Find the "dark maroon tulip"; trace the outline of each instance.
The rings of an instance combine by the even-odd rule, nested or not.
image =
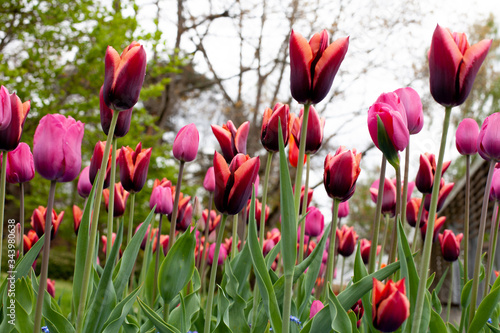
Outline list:
[[[103,100],[108,107],[116,111],[123,111],[131,108],[137,103],[145,76],[146,66],[146,54],[142,45],[137,42],[133,42],[125,49],[120,56],[113,47],[108,46],[105,57],[105,74],[103,88]]]
[[[262,122],[261,133],[260,139],[262,144],[265,149],[271,152],[279,152],[278,135],[278,129],[281,122],[281,125],[285,147],[288,143],[289,135],[289,130],[288,132],[290,116],[289,106],[286,104],[277,103],[273,109],[267,108],[265,109]]]
[[[257,228],[259,231],[260,227],[261,221],[262,208],[262,204],[257,198],[255,201],[255,219],[257,224]],[[248,224],[249,220],[249,216],[251,203],[251,200],[248,200],[247,206],[246,209],[246,223]],[[264,225],[265,225],[269,216],[269,212],[270,212],[269,206],[266,205],[265,210],[265,218]]]
[[[305,220],[305,235],[312,237],[317,237],[322,234],[324,227],[324,217],[320,210],[312,206],[307,209],[307,213]]]
[[[156,204],[155,213],[158,214],[166,215],[171,213],[173,208],[173,203],[171,187],[171,182],[164,178],[160,181],[159,179],[155,179],[149,205],[152,210]]]
[[[338,253],[344,257],[349,257],[354,251],[356,243],[357,243],[358,237],[357,233],[354,231],[354,227],[348,227],[344,224],[341,229],[336,229],[336,235],[338,239]]]
[[[407,221],[410,226],[415,227],[417,223],[418,215],[418,211],[419,211],[422,200],[421,198],[413,198],[407,203],[406,218]],[[421,219],[419,223],[419,228],[423,226],[427,221],[427,217],[428,213],[424,210],[422,213]]]
[[[456,133],[456,145],[458,152],[462,155],[473,155],[477,153],[477,141],[479,133],[479,127],[477,123],[474,119],[470,118],[466,118],[461,121],[457,128]]]
[[[500,133],[500,113],[494,113],[485,119],[482,125],[478,136],[477,147],[478,152],[482,158],[488,161],[500,161],[500,136],[497,134]]]
[[[301,195],[300,202],[299,213],[302,214],[302,209],[304,197],[305,191],[305,185],[302,185],[301,190]],[[310,188],[308,189],[307,200],[307,206],[308,208],[311,203],[312,199],[314,190]]]
[[[25,143],[21,142],[14,150],[7,152],[6,178],[7,182],[14,184],[23,183],[28,182],[34,178],[35,173],[33,156],[31,152],[30,147]]]
[[[362,304],[362,300],[360,298],[351,308],[351,309],[354,313],[356,315],[357,321],[357,328],[359,328],[361,323],[361,319],[362,319],[364,313],[364,309]]]
[[[318,300],[314,300],[311,305],[309,318],[312,319],[318,312],[322,310],[324,306],[322,302]]]
[[[368,264],[369,260],[370,253],[371,247],[371,241],[370,241],[366,239],[361,239],[360,244],[360,251],[362,259],[365,264]],[[377,248],[377,255],[379,254],[381,249],[381,245],[378,245]]]
[[[423,127],[424,118],[423,113],[423,109],[420,97],[416,91],[410,87],[396,89],[393,93],[397,94],[400,100],[404,107],[406,115],[409,134],[411,135],[419,133]]]
[[[215,207],[222,213],[226,213],[230,215],[238,214],[245,206],[251,194],[252,188],[258,173],[260,165],[259,157],[250,158],[248,155],[239,154],[234,157],[229,166],[222,155],[215,152],[214,157],[214,171],[216,182],[216,186],[214,195]]]
[[[214,169],[213,167],[209,167],[206,173],[203,183],[203,187],[209,192],[214,192],[215,188],[215,180]]]
[[[139,192],[143,187],[146,181],[152,148],[142,149],[142,145],[140,142],[136,147],[135,151],[129,147],[122,147],[120,150],[117,161],[120,168],[120,179],[124,189],[130,192]]]
[[[315,154],[320,148],[322,144],[323,140],[323,133],[325,122],[325,118],[320,118],[318,114],[313,106],[311,106],[309,111],[306,140],[305,149],[305,154]],[[303,118],[303,108],[300,112],[299,117],[294,117],[294,121],[292,125],[292,129],[291,132],[298,147],[300,146],[301,129]]]
[[[68,182],[74,180],[78,175],[81,169],[81,147],[84,131],[84,124],[79,121],[75,121],[72,117],[65,117],[59,114],[48,114],[41,119],[35,131],[33,147],[33,153],[35,169],[43,178],[59,182]]]
[[[383,195],[382,200],[382,205],[381,212],[384,214],[390,214],[391,217],[395,215],[397,196],[397,191],[396,187],[394,183],[391,179],[385,178],[384,185]],[[374,203],[377,203],[378,196],[379,178],[372,183],[370,189],[371,198]]]
[[[430,88],[431,94],[436,101],[440,104],[447,107],[452,107],[462,104],[466,99],[470,92],[477,73],[487,54],[493,40],[483,40],[476,44],[470,46],[464,33],[454,33],[437,25],[433,35],[430,49],[428,54],[430,78]]]
[[[90,194],[92,187],[92,183],[90,182],[89,173],[90,166],[87,166],[81,171],[77,185],[77,191],[79,195],[83,198],[87,198]]]
[[[381,332],[392,332],[397,330],[410,315],[410,303],[406,295],[405,282],[405,278],[395,283],[391,279],[385,285],[373,277],[372,308],[372,316],[373,326]]]
[[[461,233],[456,236],[454,234],[451,230],[445,229],[443,234],[439,234],[439,240],[443,257],[445,261],[452,262],[457,260],[460,254],[460,243],[464,235]]]
[[[113,213],[113,217],[119,217],[123,216],[126,208],[126,203],[130,193],[124,189],[121,183],[116,183],[114,187],[114,200]],[[103,190],[103,195],[105,202],[106,211],[108,211],[110,191],[109,189]]]
[[[443,227],[446,220],[446,217],[443,216],[438,218],[435,221],[433,236],[433,242],[435,242],[438,238],[439,233],[442,227]],[[427,222],[420,228],[422,238],[424,241],[426,236]]]
[[[4,130],[7,129],[10,124],[12,116],[11,99],[8,90],[2,85],[0,89],[0,130]]]
[[[453,190],[454,184],[455,183],[451,183],[445,184],[443,178],[440,184],[440,187],[436,212],[442,211],[441,210],[448,196],[451,192]],[[429,211],[430,207],[431,197],[430,195],[427,195],[425,199],[424,206],[425,210]]]
[[[129,132],[130,127],[133,108],[119,112],[117,122],[115,127],[114,136],[118,138],[123,137]],[[103,96],[103,87],[101,87],[100,94],[100,116],[101,124],[104,134],[108,135],[114,111],[107,106],[104,101]]]
[[[4,129],[0,131],[0,150],[11,151],[15,149],[18,145],[20,141],[25,121],[30,109],[30,100],[22,103],[19,97],[14,93],[10,95],[11,117],[10,124]]]
[[[347,217],[349,214],[350,209],[349,208],[349,203],[348,201],[344,201],[339,204],[338,213],[338,217],[340,218]]]
[[[74,204],[72,208],[73,214],[74,230],[76,235],[78,235],[78,231],[81,223],[81,221],[83,214],[82,210],[77,206],[75,205]]]
[[[349,37],[341,38],[329,44],[329,38],[328,33],[325,29],[320,33],[315,33],[309,42],[302,36],[292,30],[290,38],[290,75],[291,93],[294,99],[303,104],[307,103],[316,104],[323,100],[330,90],[335,76],[343,60],[348,48],[349,41]]]
[[[93,184],[97,178],[98,173],[101,166],[102,161],[104,153],[106,142],[104,141],[98,141],[94,148],[93,154],[91,158],[89,170],[88,172],[89,176],[90,183]],[[111,163],[112,155],[110,150],[108,158],[107,166],[106,171],[106,175],[103,187],[105,189],[109,187],[110,183]]]
[[[336,151],[335,155],[327,154],[324,165],[324,184],[327,194],[332,198],[342,201],[346,201],[353,195],[357,179],[361,170],[359,166],[361,158],[361,153],[356,154],[356,150],[347,150],[343,145]]]
[[[437,166],[436,165],[437,161],[435,155],[429,153],[425,153],[420,155],[420,165],[416,177],[415,185],[420,192],[426,194],[431,194],[435,176]],[[451,161],[446,161],[448,162],[443,162],[442,171],[441,175],[443,175],[451,163]]]
[[[490,194],[490,200],[493,200],[500,201],[500,169],[496,168],[495,169],[493,173]]]
[[[230,119],[227,124],[223,124],[222,127],[217,125],[211,125],[212,130],[214,134],[220,145],[222,153],[227,163],[231,163],[232,159],[239,153],[246,154],[247,139],[250,127],[249,121],[245,122],[237,129]]]
[[[46,207],[40,206],[35,209],[31,217],[31,226],[35,231],[38,237],[42,237],[44,235],[45,227],[45,222],[47,211]],[[53,208],[52,215],[52,222],[51,235],[51,239],[54,239],[64,216],[64,211],[61,211],[58,215]]]
[[[180,129],[176,136],[174,140],[172,151],[175,158],[180,161],[189,162],[193,161],[196,157],[198,151],[199,141],[199,133],[194,123],[190,123],[192,124],[187,125]]]

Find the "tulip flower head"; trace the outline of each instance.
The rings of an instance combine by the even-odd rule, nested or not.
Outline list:
[[[409,87],[396,89],[394,92],[399,98],[404,108],[407,120],[407,125],[410,135],[417,134],[420,132],[423,127],[423,122],[424,118],[423,113],[423,109],[420,97],[416,91]]]
[[[299,147],[297,145],[293,136],[292,134],[289,138],[289,154],[288,158],[291,166],[297,169],[299,151]],[[303,164],[305,164],[308,157],[304,155],[304,159]]]
[[[322,302],[318,300],[314,300],[311,305],[309,318],[312,319],[324,306]]]
[[[179,198],[178,211],[175,225],[177,230],[186,231],[191,224],[192,220],[193,212],[193,207],[190,201],[192,197],[186,196],[182,193],[181,193]],[[171,212],[168,216],[169,221],[172,221],[173,215]],[[175,186],[172,187],[172,194],[176,195],[175,194]]]
[[[279,152],[278,135],[278,129],[281,125],[285,147],[288,143],[289,135],[289,130],[288,132],[290,117],[289,106],[286,104],[277,103],[273,109],[267,108],[265,109],[262,122],[261,133],[260,139],[263,146],[267,151],[274,152]]]
[[[302,36],[292,30],[290,38],[290,68],[291,72],[290,77],[292,97],[298,102],[302,104],[316,104],[323,100],[330,90],[335,76],[343,60],[348,48],[349,41],[349,37],[341,38],[330,44],[328,33],[325,29],[320,33],[315,33],[309,42]]]
[[[47,211],[46,207],[40,206],[34,210],[31,219],[31,226],[35,231],[38,237],[42,237],[45,232],[45,221],[47,217]],[[57,214],[54,208],[52,211],[52,222],[51,235],[51,239],[54,239],[64,216],[64,210]]]
[[[451,183],[445,184],[443,178],[440,184],[440,187],[438,197],[438,201],[436,211],[437,212],[441,211],[444,205],[447,198],[453,189],[454,187],[454,183]],[[430,208],[431,196],[427,195],[424,202],[424,207],[428,212]]]
[[[347,150],[344,146],[340,146],[336,152],[335,155],[329,154],[326,157],[324,164],[324,184],[327,194],[332,198],[342,201],[348,200],[354,193],[356,182],[361,170],[359,166],[361,158],[361,153],[357,154],[355,149],[351,150]]]
[[[24,253],[27,253],[31,248],[39,239],[39,238],[35,230],[32,229],[28,231],[27,235],[23,235],[23,247]]]
[[[432,194],[432,189],[436,175],[435,174],[437,166],[437,161],[435,155],[429,153],[425,153],[420,155],[420,164],[419,168],[417,172],[415,184],[417,188],[421,193],[428,194]],[[451,161],[446,161],[448,162],[443,162],[441,175],[443,175],[451,163]]]
[[[343,218],[348,216],[349,214],[350,209],[349,206],[349,201],[344,201],[339,204],[338,213],[338,218]]]
[[[114,200],[113,213],[113,217],[122,217],[125,212],[126,207],[126,203],[130,193],[124,189],[121,183],[116,183],[114,187]],[[110,189],[103,190],[103,195],[105,202],[106,211],[108,211],[110,193]]]
[[[361,239],[360,244],[360,251],[362,259],[365,264],[368,264],[371,247],[371,241],[370,241],[366,239]],[[378,244],[376,253],[377,255],[379,254],[381,249],[381,245],[379,245]]]
[[[250,129],[250,125],[249,121],[245,122],[237,129],[234,124],[230,119],[227,123],[222,125],[222,127],[217,125],[211,125],[212,130],[214,134],[220,145],[222,153],[227,163],[230,163],[235,156],[239,153],[246,154],[246,150],[248,134]]]
[[[14,93],[9,96],[11,109],[10,112],[10,122],[8,126],[4,129],[0,129],[0,150],[11,151],[15,149],[18,145],[20,141],[23,130],[24,124],[27,116],[30,110],[30,100],[22,103],[19,97]],[[0,92],[0,99],[4,97]]]
[[[321,119],[313,106],[311,106],[309,111],[306,140],[305,149],[305,154],[315,154],[320,148],[322,144],[323,138],[323,132],[325,123],[325,119],[323,116]],[[300,112],[299,117],[294,117],[291,132],[297,145],[300,146],[300,140],[302,128],[301,129],[303,118],[303,108]]]
[[[312,237],[317,237],[323,233],[324,227],[324,217],[320,210],[312,206],[307,209],[307,214],[305,218],[305,235]]]
[[[258,231],[260,228],[261,223],[262,207],[262,203],[257,199],[255,199],[255,219]],[[248,202],[246,208],[246,222],[248,225],[249,221],[250,209],[251,204],[251,200],[248,200]],[[263,221],[265,225],[269,216],[269,212],[270,212],[269,206],[266,205],[265,208],[264,216],[265,220]]]
[[[80,226],[83,214],[82,210],[77,206],[75,205],[73,205],[72,209],[73,213],[74,229],[76,235],[78,235],[78,231]]]
[[[407,203],[406,218],[407,221],[410,226],[414,227],[417,225],[418,215],[418,211],[419,211],[422,200],[421,198],[413,198]],[[428,212],[424,210],[421,217],[419,224],[419,228],[423,226],[427,221],[428,216]]]
[[[350,310],[352,310],[356,316],[357,320],[358,318],[357,324],[357,328],[359,328],[361,323],[361,318],[362,318],[364,313],[364,309],[362,304],[362,300],[360,299],[352,306]]]
[[[214,170],[213,166],[211,167],[209,167],[206,173],[203,183],[203,187],[209,192],[214,192],[215,188],[215,179]]]
[[[95,146],[91,159],[88,174],[89,172],[89,179],[91,184],[94,184],[95,180],[101,167],[102,160],[104,156],[104,152],[106,143],[105,141],[98,141]],[[110,184],[111,164],[112,154],[110,149],[106,170],[106,174],[104,183],[103,188],[108,188]]]
[[[477,123],[474,119],[470,118],[466,118],[461,121],[457,128],[456,133],[456,145],[458,152],[462,155],[473,155],[477,153],[477,141],[479,133],[479,127]]]
[[[172,213],[173,205],[172,193],[171,186],[171,182],[164,178],[161,180],[155,179],[149,205],[152,210],[156,205],[155,212],[157,214],[161,214],[166,215]]]
[[[396,186],[391,179],[385,178],[384,185],[382,201],[382,209],[381,207],[382,214],[389,214],[391,217],[395,215],[397,196],[397,191]],[[370,189],[371,198],[374,203],[377,203],[378,196],[379,178],[372,183]]]
[[[438,238],[438,236],[442,227],[443,227],[446,220],[446,217],[442,216],[443,217],[440,217],[435,220],[433,236],[433,244]],[[427,222],[420,228],[422,239],[425,240],[427,228],[428,223]]]
[[[92,183],[90,182],[89,171],[90,167],[88,166],[84,168],[81,170],[79,178],[77,185],[77,191],[79,195],[83,198],[87,198],[90,194],[92,187]]]
[[[8,90],[2,85],[0,89],[0,131],[7,129],[10,124],[12,115],[11,103],[11,99]]]
[[[132,108],[137,103],[145,76],[146,66],[146,54],[143,46],[137,42],[133,42],[125,49],[120,56],[113,47],[108,46],[105,57],[105,74],[103,88],[103,99],[105,104],[110,108],[116,111],[124,111]]]
[[[451,230],[445,229],[443,234],[439,234],[439,240],[443,257],[447,262],[452,262],[457,260],[460,254],[460,243],[464,235],[461,233],[456,236],[454,234]]]
[[[500,137],[498,134],[500,131],[500,113],[497,112],[487,117],[484,121],[482,125],[478,136],[477,143],[477,150],[481,157],[487,161],[500,161]]]
[[[7,182],[14,184],[16,184],[28,182],[34,178],[35,173],[33,156],[31,152],[30,148],[26,143],[22,142],[13,150],[5,153],[7,154],[6,177]]]
[[[224,245],[225,244],[221,244],[220,247],[218,259],[218,264],[219,266],[223,264],[228,255],[228,251]],[[208,265],[212,265],[215,253],[215,249],[216,245],[214,242],[213,244],[211,244],[208,251],[207,262]]]
[[[381,332],[392,332],[397,330],[410,315],[410,303],[406,295],[406,291],[405,287],[404,278],[395,283],[390,279],[385,285],[373,277],[372,310],[372,316],[373,326]]]
[[[500,201],[500,170],[499,168],[495,168],[493,173],[490,194],[490,200]]]
[[[114,136],[118,138],[124,137],[129,131],[130,127],[133,108],[132,108],[119,112],[118,119],[115,127]],[[108,135],[114,111],[106,105],[104,101],[103,94],[103,86],[101,86],[100,93],[100,119],[102,128],[104,133]]]
[[[198,151],[199,141],[199,133],[194,123],[190,123],[192,124],[187,125],[180,129],[176,136],[174,140],[172,151],[174,156],[177,160],[185,162],[189,162],[193,161],[196,157]]]
[[[451,107],[459,105],[465,101],[469,94],[479,69],[485,58],[493,40],[483,40],[476,44],[470,46],[464,33],[453,32],[438,25],[433,34],[431,45],[428,56],[429,61],[430,83],[430,90],[433,97],[438,103],[446,107]]]
[[[120,149],[119,155],[117,161],[120,168],[120,178],[122,185],[127,192],[139,192],[143,187],[146,181],[152,148],[142,149],[142,145],[140,142],[136,147],[135,151],[131,148],[127,146]]]
[[[52,298],[55,298],[55,281],[50,279],[47,279],[47,291]]]
[[[344,257],[349,257],[354,252],[355,246],[357,242],[358,236],[356,232],[354,231],[354,227],[348,227],[344,224],[341,229],[336,229],[336,235],[338,239],[338,253]]]

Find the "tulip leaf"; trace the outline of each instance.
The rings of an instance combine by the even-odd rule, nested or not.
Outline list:
[[[469,332],[479,332],[486,324],[491,315],[496,307],[500,301],[500,286],[498,286],[493,289],[490,292],[482,301],[479,305],[469,328]]]
[[[186,231],[179,238],[170,249],[160,268],[158,278],[158,289],[165,303],[166,304],[170,303],[174,297],[178,295],[179,293],[191,279],[194,272],[195,262],[195,256],[194,252],[196,245],[196,240],[194,235],[194,231]]]
[[[157,330],[161,333],[180,333],[180,331],[175,327],[167,323],[154,311],[139,298],[138,297],[138,302],[141,308],[153,324]]]
[[[281,333],[282,325],[281,315],[276,296],[265,262],[262,251],[258,241],[255,216],[255,191],[253,188],[252,193],[249,218],[248,235],[248,242],[255,273],[257,283],[263,303],[273,328],[275,332]]]
[[[103,333],[109,333],[118,332],[122,326],[127,316],[136,300],[138,294],[141,287],[138,287],[124,298],[113,310],[110,315],[103,327]]]
[[[431,309],[431,317],[429,325],[430,333],[441,333],[446,332],[448,331],[445,323],[439,314],[435,311]]]
[[[400,163],[399,159],[398,152],[395,148],[391,142],[389,138],[383,122],[382,121],[379,115],[377,115],[377,137],[379,148],[382,152],[386,158],[389,163],[395,168],[399,168]]]
[[[225,266],[224,273],[228,278],[228,282],[226,286],[225,290],[227,294],[230,298],[230,305],[228,310],[229,318],[229,325],[231,329],[235,332],[251,332],[247,322],[245,318],[244,311],[246,304],[245,300],[241,297],[238,291],[240,282],[239,283],[232,269],[232,265],[233,261],[231,262],[226,261]]]
[[[487,323],[488,328],[492,331],[490,332],[496,333],[500,333],[500,329],[499,328],[494,326],[489,323]]]
[[[172,326],[176,327],[180,327],[180,323],[184,315],[185,323],[189,325],[200,309],[200,300],[199,296],[197,292],[192,292],[192,293],[181,299],[181,305],[184,303],[184,309],[183,311],[182,306],[174,308],[170,314],[169,318],[169,322]]]
[[[357,327],[357,323],[358,319],[356,315],[353,311],[349,311],[347,314],[351,322],[351,328],[353,333],[359,333],[359,331]]]
[[[339,332],[346,333],[352,333],[351,324],[350,320],[346,312],[349,309],[344,309],[331,289],[330,283],[328,287],[329,288],[328,293],[328,300],[330,309],[336,308],[336,315],[331,325],[332,329]]]

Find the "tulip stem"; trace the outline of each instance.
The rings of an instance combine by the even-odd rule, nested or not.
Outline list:
[[[340,288],[339,292],[342,292],[344,288],[343,287],[344,274],[345,264],[345,258],[346,257],[342,256],[343,260],[342,261],[341,273]]]
[[[143,259],[141,271],[140,273],[138,285],[142,285],[146,278],[148,269],[150,264],[152,255],[151,250],[152,249],[151,242],[152,244],[151,238],[154,229],[154,225],[155,219],[153,219],[151,223],[146,232],[146,242]],[[140,293],[142,299],[144,299],[145,288],[141,288]],[[141,322],[141,310],[139,307],[138,316],[138,322]],[[152,309],[154,304],[151,304]]]
[[[376,252],[378,243],[379,231],[380,233],[381,213],[382,203],[384,188],[385,177],[387,161],[385,155],[382,155],[382,158],[380,170],[379,183],[375,216],[373,224],[372,238],[369,259],[369,275],[375,271],[375,266]]]
[[[401,221],[403,226],[405,225],[406,219],[407,198],[408,194],[408,182],[409,172],[410,150],[410,139],[407,146],[405,150],[405,164],[404,168],[403,185],[401,208],[400,213],[401,211]]]
[[[269,181],[270,172],[272,163],[272,159],[274,155],[273,151],[268,151],[265,172],[263,187],[263,192],[261,204],[262,204],[259,229],[259,244],[262,249],[263,247],[265,235],[265,208],[267,204],[268,185]]]
[[[82,286],[80,296],[80,301],[78,307],[78,312],[76,324],[76,333],[81,333],[83,329],[83,319],[85,307],[86,304],[91,272],[97,233],[98,222],[100,210],[100,205],[102,197],[102,193],[106,172],[108,158],[103,158],[101,164],[100,170],[99,170],[94,200],[94,206],[95,208],[92,215],[91,228],[89,240],[87,248],[87,252],[83,276],[82,279]],[[112,141],[119,113],[120,112],[113,112],[111,123],[108,131],[108,135],[104,151],[103,156],[109,156]]]
[[[448,299],[447,308],[447,312],[446,321],[448,324],[450,316],[452,299],[453,291],[453,283],[454,273],[453,266],[453,262],[450,262],[449,268],[450,270],[450,282]]]
[[[172,218],[170,222],[170,227],[169,240],[167,248],[167,254],[168,252],[175,241],[175,233],[177,220],[179,200],[183,173],[185,161],[180,161],[179,171],[178,176],[178,181],[177,181],[175,194],[172,214]]]
[[[377,269],[380,269],[382,264],[383,256],[385,248],[389,231],[389,222],[390,222],[389,218],[389,214],[385,214],[384,223],[385,227],[384,236],[382,243],[381,249],[378,262]]]
[[[115,187],[116,171],[116,157],[117,143],[117,139],[115,136],[112,143],[111,152],[112,156],[111,157],[110,182],[109,189],[108,214],[107,225],[107,238],[108,240],[112,239],[113,228],[114,208]],[[109,257],[111,250],[112,246],[106,246],[106,262]]]
[[[160,238],[162,227],[163,214],[160,214],[159,221],[158,231],[156,235],[156,245],[155,266],[155,270],[153,287],[152,298],[151,303],[153,307],[152,307],[154,310],[154,305],[155,303],[158,280],[159,261],[161,244],[160,239]]]
[[[470,155],[466,155],[466,173],[465,206],[465,210],[464,233],[464,254],[463,271],[464,269],[463,286],[467,283],[469,279],[468,270],[468,261],[469,239],[469,230],[470,208]]]
[[[238,241],[238,236],[237,232],[238,226],[238,214],[233,215],[232,237],[231,256],[231,260],[233,260],[237,253]]]
[[[286,333],[290,332],[289,328],[290,324],[291,302],[292,300],[293,280],[293,272],[291,275],[285,274],[285,278],[283,306],[282,325],[282,332]]]
[[[432,193],[427,228],[429,232],[433,233],[436,215],[440,183],[442,175],[442,168],[448,130],[450,121],[451,111],[452,107],[446,107],[439,153]],[[425,238],[421,260],[420,271],[419,277],[420,277],[416,303],[414,319],[412,325],[412,332],[416,333],[419,332],[426,290],[426,285],[431,254],[433,237],[432,236]]]
[[[130,194],[130,198],[129,217],[128,230],[127,241],[127,245],[129,244],[132,238],[133,230],[134,211],[135,205],[135,197],[136,193],[135,192],[131,192]]]
[[[300,205],[301,190],[302,184],[303,163],[304,159],[306,142],[307,135],[308,117],[309,116],[310,104],[306,103],[304,106],[303,117],[302,121],[300,138],[299,147],[299,153],[297,162],[297,166],[295,180],[295,189],[294,198],[295,212],[296,220],[298,221]]]
[[[54,202],[55,194],[56,181],[52,180],[50,185],[48,201],[45,220],[44,239],[44,244],[42,261],[41,270],[39,278],[39,286],[38,290],[35,314],[34,325],[34,333],[39,333],[41,329],[42,314],[44,294],[46,289],[47,283],[48,267],[49,263],[50,247],[52,231],[52,220],[53,214],[52,214]]]
[[[0,273],[1,271],[3,240],[4,218],[5,201],[6,189],[5,191],[6,185],[6,172],[7,156],[8,152],[7,151],[3,151],[2,157],[2,161],[0,179],[0,220],[2,224],[0,230]]]
[[[205,226],[204,239],[203,249],[201,261],[201,268],[200,273],[201,277],[201,286],[200,290],[202,294],[204,292],[205,280],[205,275],[206,257],[207,249],[209,245],[208,240],[210,228],[211,218],[211,213],[213,202],[213,192],[209,192],[209,196],[208,213],[206,224]]]
[[[396,174],[396,210],[394,220],[394,227],[392,228],[391,245],[391,251],[389,257],[388,264],[392,263],[396,261],[397,239],[397,222],[400,217],[401,207],[402,202],[401,185],[401,172],[399,166],[395,168]]]
[[[423,193],[421,203],[419,207],[419,209],[417,219],[415,226],[415,232],[412,247],[412,253],[415,253],[416,250],[417,238],[418,231],[420,230],[420,221],[421,221],[425,203],[425,201],[427,194],[425,193]]]
[[[227,214],[223,214],[221,221],[217,227],[216,232],[217,236],[216,240],[216,244],[213,258],[212,263],[209,286],[208,294],[205,317],[204,329],[204,333],[210,333],[210,328],[211,322],[213,301],[214,295],[216,275],[218,266],[218,261],[220,249],[224,233],[224,227],[228,216]]]
[[[486,272],[486,283],[484,296],[488,295],[490,290],[490,286],[491,274],[493,265],[493,261],[495,257],[496,248],[498,235],[498,230],[499,218],[500,218],[498,201],[495,201],[494,211],[491,223],[489,242],[488,253],[488,262]]]
[[[24,183],[20,183],[20,224],[21,228],[20,233],[20,246],[19,251],[20,255],[20,259],[23,257],[24,253],[24,217],[25,219],[24,212],[24,208],[25,204],[24,203]]]
[[[323,301],[328,300],[328,283],[331,283],[333,285],[334,268],[335,248],[336,232],[337,228],[338,216],[338,211],[340,200],[338,199],[333,199],[332,218],[332,225],[330,233],[330,239],[328,255],[327,268],[326,274],[327,274],[326,278],[323,285],[324,286],[323,293]]]
[[[302,210],[302,217],[306,216],[307,210],[307,206],[309,186],[310,161],[310,154],[306,154],[306,178],[305,183],[304,194],[301,212]],[[303,261],[304,253],[305,231],[305,219],[304,217],[300,223],[300,233],[299,252],[299,256],[298,263],[301,263]]]

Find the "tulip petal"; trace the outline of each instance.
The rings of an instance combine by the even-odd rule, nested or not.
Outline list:
[[[290,83],[291,93],[294,99],[303,104],[307,102],[309,98],[309,92],[311,88],[311,80],[310,67],[313,57],[311,48],[307,40],[303,36],[298,33],[296,33],[292,30],[290,38]]]
[[[397,291],[385,299],[381,302],[378,307],[376,316],[376,320],[374,320],[374,327],[383,332],[392,332],[398,329],[402,324],[409,316],[410,303],[407,297],[402,293]]]
[[[247,139],[248,137],[250,126],[250,122],[246,121],[239,127],[234,138],[234,145],[238,153],[246,154]]]
[[[259,171],[260,161],[258,157],[254,157],[242,164],[234,173],[234,182],[231,187],[227,200],[228,213],[232,215],[236,214],[242,210],[250,197],[252,189],[252,183],[254,183]]]
[[[214,169],[215,181],[214,202],[217,209],[221,212],[225,212],[224,206],[224,195],[226,188],[227,183],[229,178],[231,174],[228,166],[225,159],[222,155],[215,152],[214,154],[213,165]]]
[[[43,117],[35,131],[33,143],[33,152],[35,168],[36,170],[44,179],[55,180],[61,176],[61,172],[60,172],[64,157],[62,153],[63,151],[63,141],[60,134],[66,131],[60,118],[65,116],[54,114],[50,114]]]
[[[152,148],[147,148],[149,149],[142,150],[139,154],[136,160],[134,169],[133,174],[133,182],[134,186],[133,189],[137,192],[141,190],[144,186],[147,179],[147,174],[151,156]]]
[[[68,182],[74,180],[78,176],[81,169],[81,163],[82,159],[81,154],[81,143],[83,138],[84,132],[84,124],[79,121],[75,122],[73,118],[69,117],[65,123],[65,126],[67,131],[63,141],[64,165],[64,173],[62,177],[56,181],[61,182]],[[67,124],[71,124],[69,128]]]
[[[216,125],[211,125],[212,131],[214,135],[218,141],[222,151],[222,155],[223,155],[227,163],[231,163],[230,162],[234,156],[231,140],[231,134],[229,130],[227,130],[220,126]]]

